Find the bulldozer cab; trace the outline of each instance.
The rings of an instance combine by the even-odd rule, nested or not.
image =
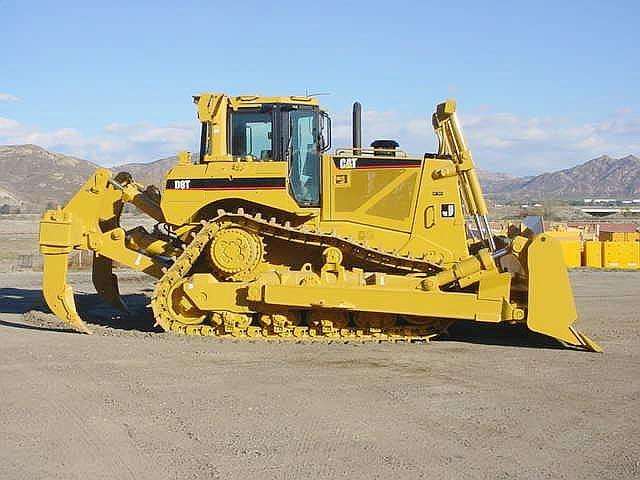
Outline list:
[[[432,171],[449,166],[451,159],[433,154],[426,156],[411,156],[400,149],[398,143],[392,140],[379,140],[364,148],[361,144],[360,106],[354,114],[354,143],[352,148],[340,148],[330,154],[331,119],[319,106],[315,97],[267,97],[247,96],[231,97],[213,94],[203,94],[195,98],[202,127],[200,151],[200,166],[210,166],[200,173],[191,169],[181,174],[177,168],[169,178],[183,178],[182,191],[200,187],[208,191],[193,205],[214,204],[223,197],[214,193],[215,188],[233,190],[238,200],[253,202],[305,217],[311,215],[321,217],[322,221],[335,223],[337,228],[351,225],[349,234],[364,239],[371,234],[370,226],[376,226],[396,236],[387,242],[387,248],[397,248],[397,244],[411,242],[416,245],[429,241],[434,243],[433,255],[449,262],[468,254],[464,232],[464,216],[456,178],[450,175],[436,180],[431,177]],[[185,203],[194,194],[185,191],[173,192],[175,183],[169,180],[164,205],[170,221],[177,224],[187,221]],[[230,181],[197,179],[195,178],[228,176]],[[418,209],[426,212],[417,219]]]
[[[263,211],[268,208],[279,220],[303,224],[313,217],[316,228],[322,223],[339,233],[366,242],[376,240],[382,248],[408,254],[423,254],[440,263],[449,264],[469,255],[465,229],[465,218],[456,169],[446,151],[417,156],[406,154],[394,140],[377,140],[368,147],[362,147],[361,108],[359,103],[354,104],[353,145],[349,148],[339,148],[331,153],[331,120],[313,97],[295,97],[227,96],[222,94],[204,93],[194,98],[202,128],[199,162],[195,164],[178,163],[168,174],[162,208],[168,222],[176,225],[209,219],[220,208],[241,205],[248,210]],[[425,254],[424,244],[430,245]]]
[[[251,97],[243,96],[216,100],[214,95],[208,94],[194,98],[199,107],[199,114],[202,125],[200,152],[200,163],[223,161],[246,162],[283,162],[287,167],[286,181],[290,195],[300,207],[319,207],[321,195],[321,154],[330,147],[330,120],[327,114],[319,108],[316,100],[310,97]],[[256,164],[256,170],[270,171],[269,165],[262,168]],[[217,102],[227,103],[226,108]]]

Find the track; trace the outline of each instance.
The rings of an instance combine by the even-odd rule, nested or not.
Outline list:
[[[334,233],[325,233],[302,227],[293,227],[288,221],[283,224],[277,223],[273,217],[268,221],[264,220],[259,213],[253,216],[246,213],[241,207],[236,214],[219,210],[218,215],[212,222],[231,221],[266,237],[277,238],[290,242],[321,247],[333,246],[339,248],[344,254],[348,254],[363,261],[374,263],[382,267],[405,273],[435,273],[442,270],[442,266],[422,258],[417,258],[406,255],[398,255],[391,251],[385,252],[375,248],[367,246],[364,242],[358,242],[352,239],[338,236]]]
[[[219,210],[217,217],[208,222],[204,222],[200,230],[158,282],[151,300],[151,305],[157,322],[164,330],[187,335],[260,339],[326,341],[393,342],[402,341],[406,342],[427,341],[443,331],[451,322],[447,320],[434,320],[424,325],[415,326],[411,325],[388,328],[359,328],[349,325],[338,326],[325,321],[317,325],[304,326],[296,321],[291,321],[284,315],[271,312],[260,312],[250,317],[224,312],[209,312],[217,321],[210,324],[191,324],[175,317],[173,305],[176,301],[172,296],[175,289],[187,276],[207,245],[221,229],[221,225],[230,222],[266,238],[276,238],[299,244],[311,245],[324,248],[334,246],[363,261],[377,264],[385,268],[401,272],[438,272],[441,267],[424,259],[397,255],[391,252],[383,252],[346,238],[339,237],[335,235],[292,227],[289,223],[279,224],[273,218],[268,221],[263,220],[259,214],[252,216],[239,209],[236,214]],[[256,325],[256,317],[269,314],[269,325]]]

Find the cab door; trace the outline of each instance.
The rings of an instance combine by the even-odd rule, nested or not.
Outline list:
[[[288,143],[286,149],[289,165],[289,185],[290,193],[300,206],[309,207],[320,207],[320,187],[321,177],[320,154],[317,110],[309,107],[298,107],[291,109],[288,113]]]

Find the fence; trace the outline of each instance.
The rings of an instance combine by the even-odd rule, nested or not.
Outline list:
[[[43,267],[43,259],[42,255],[36,254],[27,254],[23,255],[19,255],[15,263],[12,268],[13,271],[42,271]],[[69,255],[69,268],[73,270],[83,270],[90,269],[92,266],[93,253],[85,251],[72,251]]]

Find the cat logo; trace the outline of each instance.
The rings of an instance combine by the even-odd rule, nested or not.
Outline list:
[[[339,168],[342,169],[353,169],[357,168],[357,158],[340,158]]]

